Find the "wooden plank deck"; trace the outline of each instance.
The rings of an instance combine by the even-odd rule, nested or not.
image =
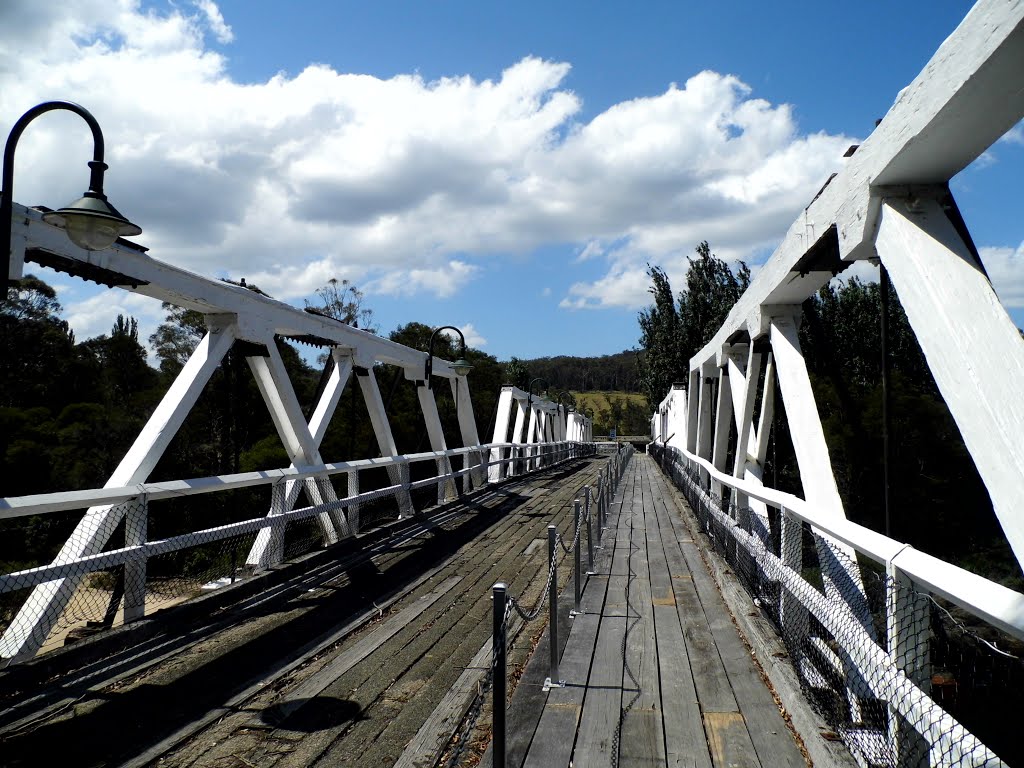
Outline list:
[[[613,505],[598,566],[600,575],[588,581],[583,604],[585,615],[574,620],[560,664],[566,687],[550,691],[523,763],[530,768],[565,768],[569,766],[614,766],[616,746],[618,766],[652,766],[797,768],[807,764],[738,632],[718,590],[684,524],[675,497],[651,458],[637,453],[626,472]],[[531,664],[547,662],[535,657]]]

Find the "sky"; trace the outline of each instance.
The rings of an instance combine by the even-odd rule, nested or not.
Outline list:
[[[545,2],[281,0],[77,0],[72,3],[0,1],[0,132],[36,103],[52,99],[75,100],[90,109],[103,127],[107,148],[106,190],[111,202],[144,230],[137,239],[154,257],[210,277],[242,279],[298,307],[331,278],[348,279],[362,290],[382,334],[408,322],[460,326],[470,344],[499,358],[612,354],[638,345],[637,313],[648,301],[647,264],[660,265],[680,288],[688,258],[702,239],[725,261],[761,264],[831,173],[842,168],[844,150],[863,139],[965,15],[970,4],[945,0],[845,3],[757,2]],[[1020,181],[1024,176],[1024,131],[1019,124],[951,184],[1003,304],[1019,326],[1024,326],[1024,221]],[[85,189],[92,142],[78,117],[52,112],[31,125],[18,146],[14,198],[25,205],[64,206]],[[119,312],[136,316],[145,338],[163,318],[159,304],[147,298],[105,289],[29,265],[55,288],[79,340],[108,332]]]

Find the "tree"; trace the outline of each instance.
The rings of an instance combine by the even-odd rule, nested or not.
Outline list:
[[[706,240],[697,245],[697,259],[690,259],[686,277],[686,289],[680,293],[678,301],[681,353],[687,363],[702,348],[707,344],[723,324],[729,312],[749,285],[750,281],[750,270],[741,260],[735,275],[727,264],[713,255]]]
[[[373,322],[373,310],[363,306],[364,294],[346,279],[331,278],[326,285],[319,288],[315,292],[321,301],[318,305],[306,299],[305,304],[306,309],[335,319],[346,324],[377,334],[378,328]]]
[[[697,258],[689,258],[685,289],[674,300],[668,276],[659,266],[647,267],[653,284],[649,290],[654,297],[654,304],[638,314],[643,354],[638,363],[641,373],[641,385],[649,403],[659,403],[675,381],[687,381],[689,361],[715,334],[736,302],[749,285],[751,273],[745,263],[740,262],[736,273],[712,253],[706,240],[696,247]]]
[[[528,387],[530,379],[530,370],[523,361],[516,357],[512,357],[505,366],[504,377],[504,383],[512,385],[524,390]]]

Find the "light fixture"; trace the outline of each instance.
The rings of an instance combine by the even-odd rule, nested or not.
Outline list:
[[[13,207],[13,174],[16,146],[26,127],[38,116],[54,110],[66,110],[81,116],[91,128],[94,144],[93,160],[88,163],[91,170],[89,188],[80,199],[59,210],[44,213],[42,219],[48,223],[65,229],[72,242],[86,250],[102,250],[111,246],[120,237],[141,234],[141,228],[129,221],[108,202],[103,190],[104,171],[108,168],[104,161],[104,140],[99,124],[90,112],[78,104],[64,101],[50,101],[37,105],[24,114],[15,124],[6,142],[3,159],[0,207],[0,242],[7,243],[8,255],[1,275],[4,289],[1,300],[5,299],[9,281]]]
[[[433,346],[438,333],[444,330],[452,330],[456,332],[460,339],[460,357],[449,366],[458,377],[465,377],[474,366],[466,359],[466,347],[464,335],[460,329],[454,326],[443,326],[434,330],[430,338],[428,349],[428,353],[425,365],[425,378],[427,389],[431,388],[432,365],[433,359]]]

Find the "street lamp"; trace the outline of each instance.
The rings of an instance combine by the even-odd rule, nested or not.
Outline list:
[[[431,384],[433,353],[433,348],[435,339],[440,331],[447,330],[453,330],[459,335],[460,341],[460,358],[449,365],[457,376],[465,377],[473,367],[466,358],[466,348],[465,339],[462,331],[458,328],[454,326],[443,326],[434,330],[430,338],[428,349],[428,354],[425,366],[425,379],[427,388],[431,389]]]
[[[528,399],[527,404],[528,410],[532,404],[533,388],[534,384],[538,382],[544,382],[545,391],[549,386],[547,380],[541,377],[537,377],[532,379],[529,385],[528,390]]]
[[[91,170],[89,188],[81,198],[58,210],[44,213],[42,217],[45,222],[64,229],[72,242],[86,250],[103,250],[114,244],[118,237],[140,235],[142,229],[129,221],[108,202],[103,190],[103,175],[108,166],[104,163],[104,140],[99,124],[89,111],[74,102],[50,101],[37,105],[24,114],[15,124],[6,142],[3,159],[0,208],[0,243],[7,243],[8,253],[2,276],[4,301],[9,283],[13,206],[13,181],[14,159],[17,143],[28,124],[44,113],[58,109],[70,111],[82,117],[92,130],[94,145],[93,160],[88,163]]]

